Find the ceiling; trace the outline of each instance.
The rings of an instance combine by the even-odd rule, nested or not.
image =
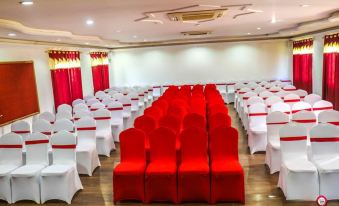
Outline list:
[[[155,45],[209,41],[236,40],[256,38],[278,38],[296,36],[296,35],[339,26],[339,0],[333,0],[234,0],[173,0],[169,1],[147,0],[33,0],[34,5],[26,6],[19,3],[20,0],[0,0],[0,37],[9,41],[13,39],[52,42],[58,44],[68,44],[109,48]],[[166,16],[169,11],[176,12],[217,9],[222,8],[227,9],[222,17],[215,20],[200,23],[196,22],[173,22]],[[186,31],[211,31],[209,35],[192,37],[182,35]],[[88,19],[95,22],[91,25],[85,24]],[[149,20],[143,21],[137,21],[143,17]]]

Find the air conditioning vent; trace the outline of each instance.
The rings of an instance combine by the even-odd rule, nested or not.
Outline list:
[[[186,36],[186,35],[189,36],[198,36],[211,34],[211,31],[187,31],[185,32],[181,32],[182,34]]]
[[[223,16],[225,11],[228,9],[217,9],[215,10],[205,10],[193,11],[181,12],[167,13],[167,15],[171,21],[198,21],[196,22],[203,21],[209,21],[214,20]]]

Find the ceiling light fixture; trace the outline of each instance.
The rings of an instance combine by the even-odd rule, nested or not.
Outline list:
[[[29,6],[34,4],[34,2],[30,0],[26,0],[24,1],[20,1],[19,3],[25,6]]]
[[[60,39],[56,39],[57,42],[60,42],[62,40]]]
[[[13,37],[17,35],[14,33],[8,33],[8,36]]]
[[[260,10],[252,9],[247,9],[247,11],[259,13],[262,13],[264,11]]]
[[[198,5],[201,7],[208,7],[217,8],[221,8],[221,6],[215,5]]]
[[[89,25],[93,25],[94,23],[95,22],[91,19],[87,19],[89,20],[86,20],[86,24]]]
[[[301,5],[299,6],[303,8],[309,7],[312,5],[307,4],[303,4]]]
[[[276,14],[272,15],[271,23],[273,24],[277,23],[277,20],[275,15]]]
[[[251,35],[250,31],[249,33],[248,31],[247,35]]]
[[[85,42],[86,45],[89,45],[89,42]]]
[[[196,24],[199,24],[199,22],[195,21],[182,21],[182,23]]]
[[[117,33],[120,33],[122,31],[120,30],[116,30]]]
[[[134,35],[133,38],[137,38],[137,35]]]
[[[144,19],[140,21],[147,22],[151,22],[157,24],[163,24],[163,21],[155,19]]]
[[[257,30],[261,30],[261,28],[259,27],[257,27]]]

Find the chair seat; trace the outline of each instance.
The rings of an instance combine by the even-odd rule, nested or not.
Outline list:
[[[129,118],[131,115],[131,113],[123,113],[123,118]]]
[[[96,138],[103,139],[108,139],[112,138],[112,137],[110,129],[106,129],[108,130],[97,130],[96,133]]]
[[[47,167],[41,171],[41,176],[61,176],[69,172],[70,171],[75,170],[76,166],[74,165],[66,165],[56,164]]]
[[[116,120],[112,120],[111,123],[112,126],[118,126],[123,125],[123,119],[114,119]]]
[[[19,167],[16,165],[0,165],[0,177],[5,176],[11,172],[12,171],[16,169],[17,168]]]
[[[91,145],[79,145],[79,143],[76,147],[76,152],[85,152],[89,151],[96,150],[96,149],[95,145],[89,144]]]
[[[320,172],[324,173],[331,172],[339,172],[339,157],[335,158],[327,158],[314,160],[314,162],[319,171]]]
[[[14,177],[31,177],[37,175],[42,169],[46,167],[46,165],[40,164],[31,164],[29,165],[25,165],[21,167],[20,167],[12,172],[11,175]]]
[[[207,162],[202,162],[204,161],[199,162],[198,161],[194,162],[188,162],[182,163],[179,167],[178,171],[186,173],[186,172],[191,173],[209,173],[209,166]]]
[[[254,133],[265,133],[267,132],[267,128],[266,125],[257,125],[255,126],[250,126],[250,129],[249,130]]]
[[[306,157],[305,158],[293,159],[295,160],[288,161],[281,163],[289,170],[295,172],[312,172],[317,171],[316,167],[309,161],[308,161]]]
[[[172,163],[172,162],[167,163],[163,162],[157,162],[155,163],[150,163],[147,168],[146,173],[161,174],[171,174],[176,173],[177,167],[175,162]]]
[[[226,160],[222,161],[214,161],[211,165],[211,171],[214,173],[239,173],[243,171],[243,170],[239,162],[235,160]]]
[[[120,173],[127,173],[127,174],[144,172],[146,167],[146,164],[142,162],[138,163],[139,162],[133,163],[129,163],[125,162],[127,163],[120,163],[114,170],[115,172]]]

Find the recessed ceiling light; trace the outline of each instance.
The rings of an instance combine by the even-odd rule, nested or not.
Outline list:
[[[305,8],[306,7],[310,7],[312,5],[307,4],[303,4],[299,6]]]
[[[85,42],[86,45],[89,45],[89,42]]]
[[[94,23],[95,22],[91,19],[87,19],[89,20],[86,20],[86,24],[89,25],[93,25]]]
[[[60,39],[56,39],[57,42],[60,42],[62,40]]]
[[[133,38],[137,38],[137,35],[134,35]]]
[[[260,10],[252,9],[247,9],[247,11],[259,13],[262,13],[264,11]]]
[[[14,33],[8,33],[8,36],[13,37],[17,35]]]
[[[148,40],[146,39],[142,40],[145,42]]]
[[[257,30],[261,30],[261,27],[257,27]]]
[[[116,30],[117,33],[120,33],[122,31],[120,30]]]
[[[252,33],[248,32],[247,35],[250,35]]]
[[[24,0],[26,1],[20,1],[19,3],[26,6],[29,6],[34,4],[34,2],[29,0]]]

